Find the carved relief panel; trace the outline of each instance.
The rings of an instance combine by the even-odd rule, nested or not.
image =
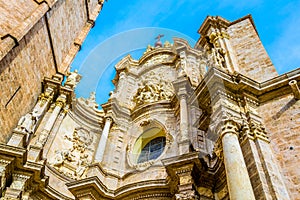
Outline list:
[[[69,113],[65,118],[62,123],[53,141],[53,145],[50,146],[49,151],[47,155],[48,163],[56,170],[65,176],[75,179],[83,178],[86,171],[88,165],[92,162],[95,150],[96,142],[99,136],[94,131],[76,123]]]
[[[50,161],[50,165],[52,166],[60,172],[69,177],[76,179],[81,179],[84,174],[86,170],[88,165],[91,164],[94,150],[92,146],[94,139],[93,134],[87,130],[82,128],[75,128],[72,133],[66,133],[64,136],[64,143],[67,144],[60,148],[55,150],[54,157]]]
[[[135,95],[132,100],[137,104],[135,105],[140,105],[148,103],[152,103],[164,100],[171,100],[174,94],[174,89],[171,83],[164,79],[162,74],[155,74],[153,71],[144,76],[139,84],[139,86]]]

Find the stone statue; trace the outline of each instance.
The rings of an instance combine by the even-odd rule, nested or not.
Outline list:
[[[148,45],[146,51],[145,50],[144,54],[153,50],[154,48],[150,45]]]
[[[213,60],[215,65],[220,68],[225,68],[225,60],[224,56],[226,53],[226,51],[222,48],[220,46],[218,42],[217,41],[214,43],[214,47],[211,50],[211,57]]]
[[[94,91],[90,93],[89,100],[93,102],[97,101],[96,100],[96,91],[95,93]]]
[[[164,47],[168,48],[173,46],[172,45],[169,41],[165,41],[164,46]]]
[[[27,134],[26,141],[27,144],[31,136],[31,134],[33,134],[35,130],[39,116],[38,110],[35,110],[34,108],[33,112],[28,113],[20,118],[20,119],[17,126],[17,130],[21,131],[22,132]]]
[[[76,85],[79,81],[81,78],[81,76],[79,75],[77,70],[74,70],[74,72],[69,72],[67,77],[66,84],[69,85],[76,86]]]

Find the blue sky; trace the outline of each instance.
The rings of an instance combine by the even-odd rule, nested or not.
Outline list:
[[[77,97],[88,97],[89,92],[96,90],[97,95],[96,98],[98,103],[103,103],[107,100],[109,91],[113,90],[113,86],[110,82],[114,75],[113,67],[119,60],[122,57],[129,53],[133,54],[133,57],[138,58],[146,46],[155,42],[154,38],[158,32],[166,35],[161,41],[167,40],[171,41],[171,38],[175,36],[187,39],[191,45],[199,38],[197,31],[207,15],[217,16],[218,15],[231,21],[236,20],[250,13],[253,18],[260,37],[269,55],[279,74],[287,72],[300,66],[300,58],[299,54],[300,50],[300,0],[289,1],[277,0],[239,0],[241,1],[227,0],[218,1],[214,0],[209,1],[197,0],[153,0],[149,1],[135,0],[125,1],[113,0],[109,0],[105,4],[103,9],[97,19],[96,24],[87,37],[83,45],[81,50],[73,61],[71,70],[78,69],[83,78],[77,87],[76,91]]]

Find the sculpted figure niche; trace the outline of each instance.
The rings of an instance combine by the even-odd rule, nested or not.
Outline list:
[[[152,103],[163,100],[171,100],[172,97],[174,93],[174,90],[172,84],[168,82],[161,77],[152,72],[152,73],[144,78],[139,85],[136,95],[132,98],[137,105],[141,105],[147,103]]]

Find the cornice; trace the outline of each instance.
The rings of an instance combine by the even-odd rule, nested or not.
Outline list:
[[[183,165],[187,163],[192,163],[194,162],[200,164],[199,161],[198,156],[198,152],[193,152],[191,153],[185,154],[178,156],[167,158],[162,160],[163,165],[167,167],[170,166],[178,165]]]
[[[164,101],[153,102],[155,103],[150,103],[143,105],[137,107],[132,110],[131,115],[131,119],[133,120],[137,120],[135,119],[140,118],[144,117],[144,114],[155,113],[155,112],[164,111],[172,109],[175,104],[171,101],[163,100]],[[172,98],[172,100],[175,100],[177,98]]]
[[[181,51],[186,51],[188,55],[191,54],[197,57],[198,58],[204,57],[204,51],[200,51],[199,49],[192,48],[186,40],[179,38],[173,38],[174,42],[173,49],[174,47],[174,52],[175,50],[178,54]]]
[[[130,110],[124,107],[120,106],[117,99],[113,97],[108,100],[108,102],[101,105],[106,115],[112,117],[115,121],[117,118],[121,118],[130,119]]]
[[[167,54],[172,55],[176,54],[171,47],[161,47],[159,48],[155,48],[152,50],[148,52],[147,52],[139,59],[138,64],[138,65],[142,65],[148,60],[152,58],[153,56],[161,54]]]
[[[258,103],[265,103],[276,98],[289,94],[292,94],[292,90],[288,83],[292,80],[300,81],[300,68],[263,82],[259,83],[241,74],[233,75],[216,68],[212,67],[207,73],[204,78],[201,82],[197,87],[189,100],[192,104],[198,99],[199,105],[202,108],[208,105],[203,105],[203,102],[208,102],[213,95],[209,93],[215,92],[217,83],[221,84],[221,85],[225,91],[228,90],[234,93],[244,93],[251,94],[255,99],[259,101]]]
[[[74,198],[71,198],[59,192],[49,185],[44,189],[42,190],[46,195],[54,199],[59,199],[70,200],[74,200]]]
[[[85,105],[83,100],[77,99],[73,102],[73,104],[72,111],[69,111],[68,113],[71,118],[79,124],[86,125],[84,126],[88,127],[92,126],[94,130],[98,130],[100,129],[100,125],[103,125],[104,121],[103,119],[104,117],[104,111],[102,114],[99,109],[88,107],[88,105]]]
[[[207,16],[206,18],[200,27],[197,32],[202,36],[198,39],[198,40],[195,45],[195,48],[203,47],[203,46],[206,42],[206,38],[208,31],[210,28],[211,27],[218,28],[222,28],[227,29],[227,28],[240,22],[248,19],[251,23],[253,25],[254,29],[258,36],[259,36],[258,32],[254,23],[252,16],[249,14],[232,22],[229,21],[219,16],[214,17],[212,16]]]
[[[156,191],[158,187],[160,191],[161,190],[165,190],[166,192],[170,190],[165,179],[152,180],[146,181],[142,181],[126,185],[115,190],[112,190],[106,187],[97,176],[92,176],[94,177],[90,177],[76,181],[71,182],[66,184],[69,189],[74,195],[75,197],[81,194],[83,190],[84,191],[90,191],[90,193],[94,193],[96,192],[98,197],[105,197],[111,199],[124,199],[124,197],[128,197],[130,195],[137,195],[141,193],[142,192],[148,192],[151,190]]]
[[[206,18],[200,27],[197,32],[202,35],[204,35],[208,29],[212,26],[215,27],[222,27],[226,28],[231,25],[230,21],[227,20],[219,16],[214,17],[212,16],[207,16]]]

